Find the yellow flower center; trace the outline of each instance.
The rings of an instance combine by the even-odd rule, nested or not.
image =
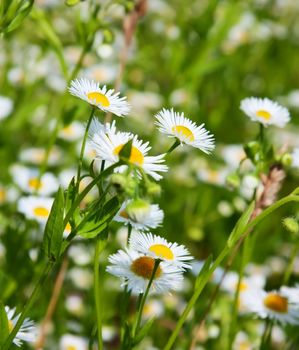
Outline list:
[[[70,125],[62,129],[62,131],[65,135],[69,136],[73,136],[74,134],[74,130],[72,126]]]
[[[128,213],[124,210],[122,211],[121,211],[119,215],[124,218],[127,219],[129,219],[129,217]]]
[[[14,326],[13,322],[10,320],[8,320],[8,327],[9,333],[13,330]]]
[[[31,178],[30,180],[29,178],[28,185],[31,189],[37,190],[41,188],[42,186],[42,182],[37,178]]]
[[[185,137],[186,138],[191,142],[194,141],[195,138],[194,135],[190,129],[184,126],[178,125],[174,126],[173,125],[172,130],[173,132]]]
[[[65,226],[65,231],[68,233],[72,232],[71,231],[71,227],[70,223],[67,223],[66,228]]]
[[[131,152],[129,159],[129,162],[136,165],[141,166],[143,165],[144,161],[144,157],[142,153],[139,149],[132,145]],[[125,145],[120,145],[115,148],[113,153],[118,156],[120,152],[124,146]]]
[[[155,263],[155,259],[154,259],[150,257],[145,256],[135,259],[131,265],[131,271],[133,272],[137,275],[146,279],[150,279],[152,275]],[[159,266],[156,271],[154,279],[160,276],[162,272],[161,268]]]
[[[256,116],[261,118],[267,121],[268,120],[271,118],[271,114],[267,111],[263,110],[259,110],[256,112]]]
[[[48,217],[49,213],[49,210],[43,207],[35,207],[33,211],[36,216],[41,217]]]
[[[168,247],[162,244],[154,244],[149,248],[149,252],[150,251],[154,253],[159,257],[164,258],[169,260],[173,260],[174,256],[174,255],[171,249]]]
[[[244,291],[248,289],[248,286],[246,282],[242,281],[240,282],[239,291],[243,292],[241,291]],[[237,289],[238,285],[238,283],[235,284],[235,289]]]
[[[67,345],[66,350],[77,350],[77,347],[73,345]]]
[[[5,201],[6,197],[6,193],[4,189],[0,189],[0,203]]]
[[[109,107],[110,105],[110,103],[107,97],[103,94],[99,92],[89,92],[91,93],[87,93],[87,96],[90,101],[95,103],[100,104],[104,107]]]
[[[267,295],[263,302],[264,302],[264,304],[267,308],[279,313],[287,313],[288,311],[288,299],[279,295],[280,294],[271,293]]]

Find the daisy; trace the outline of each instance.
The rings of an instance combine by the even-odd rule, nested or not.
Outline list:
[[[28,342],[33,342],[35,341],[37,337],[37,333],[36,328],[33,321],[32,321],[28,318],[26,318],[23,323],[16,335],[13,341],[14,344],[19,347],[21,346],[23,341]],[[7,315],[9,332],[11,332],[15,326],[21,314],[15,315],[15,308],[11,309],[7,306],[5,306],[5,310]]]
[[[81,337],[69,334],[66,334],[62,336],[60,340],[59,347],[60,350],[87,350],[88,348],[88,343],[86,339]]]
[[[105,112],[110,112],[116,115],[121,117],[129,113],[130,107],[126,100],[126,97],[119,97],[119,93],[114,93],[113,89],[108,89],[104,86],[100,88],[99,84],[93,80],[89,80],[85,78],[79,78],[71,82],[71,86],[68,91],[73,95],[80,98],[93,105]]]
[[[147,230],[150,228],[157,228],[162,222],[164,217],[164,213],[157,204],[151,204],[146,201],[139,199],[135,200],[128,200],[123,203],[119,211],[116,215],[114,220],[118,222],[122,222],[126,225],[131,224],[133,228],[140,230]]]
[[[292,157],[292,167],[297,168],[299,168],[299,148],[295,148],[292,153],[291,155]]]
[[[83,125],[80,122],[74,121],[73,122],[63,127],[59,132],[59,137],[67,141],[74,141],[78,140],[82,138],[84,134],[84,129]]]
[[[4,96],[0,96],[0,120],[3,119],[7,118],[11,113],[13,109],[13,101],[9,98]]]
[[[44,162],[46,155],[46,151],[44,148],[32,147],[34,148],[29,148],[25,149],[20,152],[20,160],[23,162],[38,165],[42,164]],[[55,146],[51,149],[48,159],[48,164],[52,166],[56,166],[62,162],[63,156],[61,149]]]
[[[49,173],[43,174],[41,178],[39,178],[40,174],[38,169],[34,168],[29,168],[19,165],[13,165],[10,170],[14,181],[23,192],[30,193],[38,193],[39,195],[46,196],[51,194],[57,191],[58,187],[58,182],[56,178],[53,174]]]
[[[157,120],[155,123],[160,131],[170,137],[174,137],[178,139],[180,143],[184,143],[199,149],[208,154],[214,149],[214,136],[207,131],[204,127],[204,123],[198,126],[193,122],[185,117],[183,113],[180,114],[172,110],[163,109],[155,116]]]
[[[131,249],[126,249],[125,251],[121,250],[109,257],[109,261],[111,265],[107,266],[107,271],[112,274],[123,279],[123,285],[127,285],[128,289],[132,291],[133,294],[137,294],[144,293],[151,278],[155,264],[155,259],[152,257],[143,255]],[[162,261],[159,265],[151,286],[151,292],[158,293],[164,293],[170,290],[178,290],[181,286],[183,279],[182,270],[168,264],[166,264]]]
[[[254,289],[260,289],[264,287],[265,283],[266,282],[264,277],[260,275],[255,275],[257,276],[252,275],[254,276],[246,277],[246,276],[241,279],[239,292],[240,291],[242,293],[248,291],[253,288]],[[236,292],[238,285],[239,280],[239,276],[238,273],[231,271],[226,274],[221,285],[221,288],[229,293],[233,294]]]
[[[37,221],[42,224],[46,224],[48,217],[50,213],[53,202],[53,198],[43,197],[29,196],[27,197],[23,197],[19,199],[18,206],[18,211],[24,214],[28,219],[32,219]]]
[[[248,310],[258,315],[261,319],[269,318],[277,321],[283,324],[299,324],[299,313],[298,304],[293,304],[291,299],[284,293],[280,291],[273,291],[267,292],[261,289],[253,289],[246,293],[243,294],[243,302],[246,306]]]
[[[157,259],[158,258],[176,267],[184,269],[190,269],[191,265],[186,262],[193,259],[193,258],[185,247],[176,243],[170,243],[165,239],[159,236],[155,235],[151,233],[137,233],[133,232],[131,236],[129,244],[130,248],[148,256],[150,256]]]
[[[292,287],[282,286],[280,289],[281,294],[285,296],[289,299],[290,303],[295,304],[296,304],[297,308],[299,308],[299,286],[298,284],[294,286],[296,287]]]
[[[249,97],[251,98],[246,98],[241,101],[240,109],[253,121],[259,122],[265,126],[271,125],[275,125],[281,128],[285,126],[290,120],[289,112],[286,108],[281,106],[277,103],[267,98],[263,98]]]
[[[119,154],[124,146],[128,141],[132,140],[132,144],[131,153],[128,162],[133,165],[142,168],[144,172],[151,176],[156,180],[159,180],[163,177],[157,172],[165,172],[169,169],[166,165],[160,164],[165,161],[164,159],[165,153],[157,156],[147,156],[148,152],[151,148],[149,142],[143,143],[137,136],[130,133],[116,131],[115,121],[111,124],[107,123],[101,130],[98,124],[98,132],[95,132],[95,128],[93,125],[89,137],[90,146],[95,150],[97,159],[105,160],[109,165],[117,163],[119,160]]]

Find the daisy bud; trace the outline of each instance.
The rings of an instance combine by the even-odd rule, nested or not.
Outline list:
[[[136,183],[135,180],[130,177],[123,174],[117,173],[110,175],[110,180],[111,184],[115,187],[118,192],[124,192],[129,196],[133,196],[135,192]]]
[[[297,220],[293,217],[287,217],[282,220],[284,226],[290,233],[295,234],[297,235],[299,232],[299,224]]]
[[[150,203],[147,202],[147,201],[140,199],[136,199],[129,203],[127,207],[126,206],[126,211],[129,217],[133,220],[137,222],[139,222],[143,220],[143,218],[147,216],[151,209]]]
[[[147,185],[147,193],[151,196],[159,196],[161,193],[161,186],[156,183],[152,182],[148,182]]]
[[[240,184],[240,178],[238,174],[236,173],[232,173],[228,175],[226,179],[227,184],[234,189],[235,188],[239,188]]]
[[[255,141],[253,141],[248,143],[244,146],[244,150],[248,158],[254,162],[256,162],[257,158],[258,153],[259,155],[260,150],[260,146],[259,142]]]
[[[290,167],[292,164],[293,158],[291,154],[287,153],[286,153],[282,155],[281,160],[282,165],[286,167]]]

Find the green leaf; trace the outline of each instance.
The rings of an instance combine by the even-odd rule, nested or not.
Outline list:
[[[149,319],[139,331],[137,335],[134,339],[133,342],[133,346],[134,346],[141,342],[146,335],[147,335],[151,328],[155,319],[154,317],[150,319]]]
[[[65,204],[63,188],[59,188],[54,200],[48,220],[46,225],[44,234],[43,245],[45,251],[50,261],[55,261],[59,258],[61,250],[61,246],[63,238],[64,226],[63,222],[64,218],[64,206]]]
[[[209,271],[212,261],[212,255],[210,255],[206,260],[198,275],[196,279],[195,285],[195,289],[197,289],[199,285],[200,285],[202,280],[205,279],[206,275],[210,272]]]
[[[251,203],[243,214],[238,221],[236,225],[230,235],[227,242],[227,245],[229,248],[233,246],[245,232],[246,227],[250,219],[255,207],[255,201],[252,201]]]
[[[88,238],[92,238],[96,236],[101,233],[104,229],[108,227],[109,224],[112,220],[116,214],[120,207],[120,204],[117,195],[105,203],[101,211],[96,207],[92,210],[86,216],[77,227],[78,233],[81,237]]]
[[[9,334],[9,328],[7,315],[4,304],[0,300],[0,349],[1,349]]]
[[[77,5],[80,1],[81,0],[65,0],[65,4],[68,6],[73,6]]]
[[[131,155],[132,146],[133,140],[131,139],[124,145],[119,153],[119,159],[124,161],[127,162],[128,162]]]
[[[34,0],[30,0],[22,3],[17,12],[15,16],[8,26],[6,30],[6,32],[10,32],[14,30],[20,26],[23,21],[29,14],[31,10],[34,3]]]
[[[3,300],[7,300],[17,288],[17,284],[16,283],[11,277],[7,276],[4,272],[0,270],[0,293],[1,297]]]

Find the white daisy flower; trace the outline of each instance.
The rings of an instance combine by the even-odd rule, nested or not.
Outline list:
[[[126,225],[130,223],[132,227],[138,230],[147,230],[150,228],[157,228],[162,222],[164,217],[164,213],[157,204],[151,204],[146,201],[139,199],[135,200],[128,200],[123,203],[114,220],[118,222],[122,222]]]
[[[292,157],[292,167],[297,168],[299,168],[299,148],[295,148],[292,153],[291,155]]]
[[[23,192],[30,193],[37,193],[42,196],[52,195],[51,194],[57,191],[58,187],[58,182],[55,176],[51,173],[47,173],[43,174],[41,178],[39,178],[39,170],[34,168],[29,168],[19,165],[13,165],[10,170],[14,181],[17,185]]]
[[[285,294],[280,291],[273,291],[267,292],[261,289],[252,289],[248,292],[243,294],[242,300],[248,310],[258,315],[261,319],[269,318],[277,321],[283,324],[299,324],[299,313],[298,304],[293,304],[289,298]]]
[[[87,350],[88,348],[88,341],[84,338],[77,336],[69,334],[65,334],[60,338],[59,347],[60,350]]]
[[[157,300],[153,299],[151,300],[147,300],[143,310],[143,318],[146,319],[150,319],[154,317],[157,318],[163,315],[164,311],[164,304],[161,300]]]
[[[124,146],[128,141],[133,140],[132,145],[129,163],[138,167],[143,168],[144,172],[151,176],[156,180],[160,180],[163,177],[157,172],[165,172],[169,169],[166,165],[160,164],[165,161],[164,159],[165,153],[157,156],[147,156],[148,152],[151,148],[148,142],[144,143],[140,140],[138,140],[137,136],[130,133],[120,132],[116,130],[115,121],[111,124],[107,123],[102,131],[98,125],[99,132],[95,132],[96,129],[93,124],[89,137],[90,136],[89,142],[91,146],[95,151],[98,159],[105,160],[108,165],[116,163],[119,161],[119,154]]]
[[[28,318],[26,318],[23,323],[16,335],[13,341],[14,344],[19,347],[21,346],[23,342],[33,342],[36,340],[37,336],[37,331],[33,321],[32,321]],[[15,308],[11,309],[7,306],[5,306],[5,310],[7,315],[9,332],[11,332],[16,324],[20,316],[20,314],[16,315],[15,312]]]
[[[267,98],[263,98],[249,97],[251,98],[246,98],[241,101],[240,109],[253,121],[259,122],[265,126],[271,125],[275,125],[281,128],[285,126],[290,120],[290,116],[289,112],[286,108],[281,106],[277,103]]]
[[[67,141],[74,141],[78,140],[82,138],[84,134],[84,127],[81,123],[77,121],[74,121],[68,125],[64,126],[59,132],[58,136],[63,139]]]
[[[3,119],[7,118],[11,113],[13,109],[13,101],[9,98],[4,96],[0,96],[0,120]]]
[[[280,289],[281,294],[285,296],[289,299],[290,303],[295,304],[296,304],[297,308],[299,308],[299,284],[298,284],[294,286],[296,287],[292,287],[282,286]]]
[[[24,214],[28,219],[32,219],[37,221],[42,224],[46,223],[51,210],[52,205],[54,200],[52,199],[54,198],[43,197],[29,196],[27,197],[23,197],[19,199],[18,206],[18,211]]]
[[[178,139],[181,143],[184,143],[199,149],[208,154],[213,150],[215,146],[214,141],[214,136],[207,131],[204,127],[204,123],[198,126],[193,122],[185,117],[183,113],[180,114],[172,110],[163,109],[155,116],[157,120],[155,123],[160,131],[170,137],[174,137]]]
[[[123,279],[123,286],[127,285],[129,290],[131,290],[133,294],[137,294],[144,293],[148,285],[150,279],[152,275],[155,263],[155,259],[149,256],[145,256],[131,249],[126,249],[126,251],[120,250],[115,254],[111,255],[109,258],[110,265],[107,267],[107,271],[112,274]],[[164,293],[170,290],[176,290],[180,289],[183,279],[182,270],[177,268],[162,261],[159,265],[151,286],[151,292],[156,293]]]
[[[33,148],[28,148],[21,151],[20,154],[20,160],[23,162],[38,165],[42,164],[44,162],[46,155],[46,151],[44,148],[32,147]],[[48,164],[52,166],[56,166],[62,162],[63,156],[61,149],[55,146],[51,149],[48,160]]]
[[[241,281],[240,284],[240,292],[242,293],[250,290],[251,289],[261,289],[264,287],[266,280],[265,282],[265,277],[264,277],[260,275],[254,276],[255,275],[248,277],[244,276]],[[239,276],[238,273],[231,271],[226,274],[221,285],[221,288],[229,293],[233,294],[236,292],[239,280]]]
[[[129,244],[130,248],[141,253],[152,257],[157,259],[158,258],[170,264],[179,268],[186,269],[192,268],[190,264],[186,262],[193,259],[189,252],[183,245],[179,245],[176,243],[172,243],[168,242],[165,238],[155,235],[151,233],[137,233],[133,232],[131,236]]]
[[[68,91],[73,95],[80,98],[93,105],[105,112],[110,112],[116,115],[121,117],[128,114],[130,110],[130,107],[126,100],[126,97],[119,97],[119,92],[115,94],[113,89],[108,89],[104,86],[100,88],[99,84],[93,80],[89,80],[85,78],[79,78],[71,82],[71,86]]]

